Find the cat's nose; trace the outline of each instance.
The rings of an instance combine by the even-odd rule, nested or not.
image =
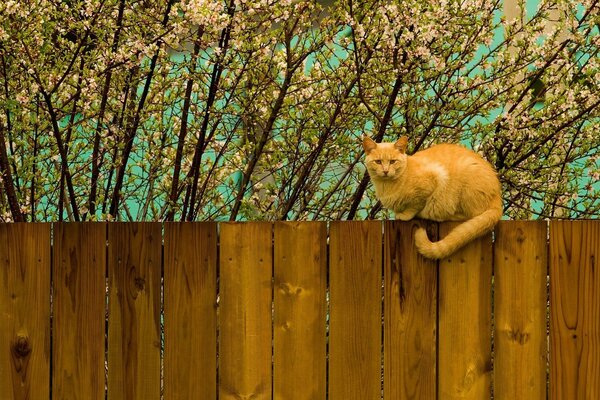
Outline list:
[[[386,176],[388,175],[389,171],[387,170],[385,170],[383,171]]]

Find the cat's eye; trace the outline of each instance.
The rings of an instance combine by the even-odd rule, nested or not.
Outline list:
[[[375,163],[378,164],[382,164],[382,160],[375,160]]]
[[[389,161],[390,164],[394,164],[397,160],[393,159]]]

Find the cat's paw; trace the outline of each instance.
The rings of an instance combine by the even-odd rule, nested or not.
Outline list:
[[[418,211],[408,210],[404,210],[406,211],[399,212],[395,212],[395,218],[396,220],[407,221],[411,220],[416,216],[417,212]]]

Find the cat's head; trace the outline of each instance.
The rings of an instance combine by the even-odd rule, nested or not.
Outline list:
[[[363,147],[366,155],[365,162],[368,171],[371,178],[390,179],[390,180],[397,179],[403,172],[406,166],[407,158],[406,152],[408,140],[407,136],[403,136],[394,143],[385,142],[377,143],[365,135],[363,138]]]

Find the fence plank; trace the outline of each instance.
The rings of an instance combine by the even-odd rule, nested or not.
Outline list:
[[[350,400],[379,399],[381,395],[381,369],[382,325],[381,321],[382,247],[382,224],[377,221],[337,221],[330,224],[330,289],[329,400]]]
[[[106,223],[60,223],[54,225],[53,280],[53,346],[57,350],[52,353],[53,359],[52,396],[59,399],[105,399],[105,342],[106,238]]]
[[[436,398],[436,348],[437,302],[437,263],[419,256],[413,244],[413,233],[419,224],[415,222],[408,222],[389,221],[385,223],[384,254],[385,291],[384,300],[384,399],[417,399],[430,400]],[[432,237],[437,235],[437,225],[431,223],[428,227]]]
[[[164,400],[182,399],[215,399],[217,394],[216,378],[217,364],[217,316],[216,311],[217,289],[217,223],[166,223],[164,239],[165,250],[164,265],[164,306],[165,338],[164,361]]]
[[[494,258],[494,307],[495,327],[494,341],[495,345],[494,370],[494,398],[500,400],[539,400],[546,399],[546,380],[547,347],[546,326],[547,226],[546,221],[502,221],[497,225]]]
[[[221,223],[220,240],[220,306],[219,317],[220,325],[219,348],[219,396],[221,400],[254,399],[258,400],[271,399],[272,383],[272,333],[271,329],[272,315],[271,305],[272,299],[272,223],[248,222],[246,223]]]
[[[15,400],[47,400],[50,395],[49,381],[50,345],[50,224],[0,224],[0,395],[4,398]]]
[[[160,399],[160,296],[161,274],[161,223],[110,223],[108,227],[109,295],[108,372],[108,398],[112,400],[124,399],[131,400],[145,400]]]
[[[600,399],[600,275],[596,259],[600,254],[600,221],[550,221],[550,289],[551,331],[550,398],[555,400],[564,399]]]
[[[274,399],[326,399],[326,296],[327,228],[324,222],[279,222],[274,225],[274,387]]]
[[[491,304],[492,244],[491,235],[486,235],[469,244],[455,254],[439,262],[439,298],[438,399],[490,399],[491,379]],[[443,223],[439,226],[441,239],[446,236],[455,223]]]

